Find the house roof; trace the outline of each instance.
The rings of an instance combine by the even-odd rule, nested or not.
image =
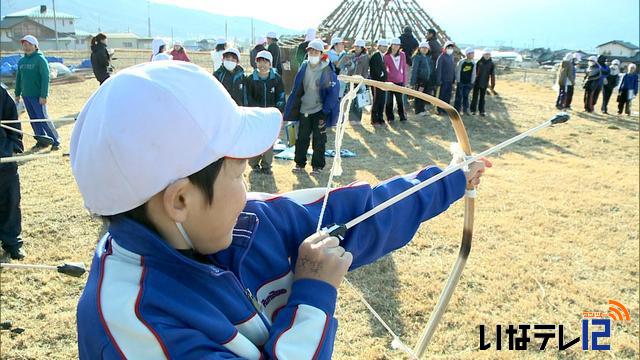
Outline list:
[[[85,31],[76,29],[75,32],[75,36],[78,37],[89,37],[94,35],[90,32]]]
[[[610,44],[617,44],[625,47],[632,50],[637,50],[640,48],[639,47],[629,42],[627,42],[619,40],[613,40],[599,45],[595,47],[597,48]]]
[[[41,13],[40,6],[36,6],[31,8],[8,14],[4,17],[7,18],[25,17],[34,18],[47,18],[54,19],[53,9],[47,8],[45,12]],[[77,16],[62,12],[56,10],[56,18],[61,19],[74,19],[78,18]]]
[[[6,18],[6,17],[0,21],[0,29],[9,29],[22,22],[26,20],[25,18]]]
[[[141,37],[134,33],[106,33],[104,34],[108,37],[106,38],[119,39],[138,39]]]

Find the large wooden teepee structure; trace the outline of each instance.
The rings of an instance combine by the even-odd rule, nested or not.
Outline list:
[[[320,33],[329,37],[338,36],[348,40],[363,39],[372,42],[382,38],[391,38],[400,36],[405,26],[411,26],[414,35],[419,41],[426,39],[427,30],[431,28],[436,29],[440,43],[450,40],[448,36],[415,0],[343,0],[339,5],[319,26]]]

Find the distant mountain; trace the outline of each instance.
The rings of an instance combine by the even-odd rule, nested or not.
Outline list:
[[[171,37],[172,33],[177,40],[225,37],[225,19],[227,23],[227,32],[229,39],[251,39],[251,17],[228,17],[203,11],[195,10],[164,4],[160,4],[151,2],[151,36]],[[99,29],[104,32],[133,32],[142,36],[147,36],[147,0],[58,0],[56,4],[56,10],[80,17],[76,22],[76,29],[95,33]],[[1,16],[43,4],[51,8],[51,0],[2,0],[0,11]],[[275,31],[279,34],[294,34],[298,31],[285,28],[256,19],[254,20],[255,36],[257,37],[269,31]]]

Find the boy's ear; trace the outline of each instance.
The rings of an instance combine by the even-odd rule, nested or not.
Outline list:
[[[186,221],[188,213],[187,203],[187,199],[191,194],[192,187],[190,182],[186,177],[171,184],[164,190],[162,200],[164,209],[167,215],[172,221],[180,223]]]

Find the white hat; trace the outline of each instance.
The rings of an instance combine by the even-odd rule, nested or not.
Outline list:
[[[377,42],[377,46],[389,46],[389,44],[387,40],[385,39],[379,39]]]
[[[173,56],[169,54],[165,53],[159,53],[153,56],[151,62],[156,61],[169,60],[173,60]]]
[[[271,31],[267,33],[266,37],[269,38],[277,39],[278,38],[276,32],[272,31]]]
[[[484,53],[482,54],[491,54],[491,52],[492,52],[490,48],[484,48],[482,52]]]
[[[339,43],[342,43],[343,42],[342,38],[338,37],[333,37],[330,42],[331,46],[333,46]]]
[[[223,157],[248,158],[261,154],[272,146],[280,131],[282,116],[276,108],[248,108],[238,107],[223,86],[203,68],[187,62],[162,61],[137,65],[121,70],[91,96],[80,113],[74,127],[71,140],[70,155],[72,171],[84,200],[85,207],[96,215],[112,215],[122,213],[140,206],[172,183],[195,173]]]
[[[620,61],[617,59],[615,59],[611,61],[612,66],[613,64],[620,65]]]
[[[455,46],[455,43],[452,41],[446,41],[443,47],[444,48],[448,47],[449,46]]]
[[[430,48],[428,41],[424,41],[419,44],[419,48]]]
[[[316,29],[312,28],[308,28],[305,37],[305,41],[310,41],[315,39],[316,37]]]
[[[31,35],[26,35],[20,40],[22,41],[20,42],[25,41],[37,47],[39,46],[39,44],[38,39]]]
[[[315,39],[311,41],[310,41],[307,47],[307,51],[309,49],[314,49],[322,52],[324,49],[325,45],[323,41],[319,39]]]
[[[362,47],[366,47],[366,41],[362,39],[359,39],[354,42],[354,46]]]
[[[573,56],[573,58],[577,60],[578,61],[580,61],[582,57],[580,53],[574,53]]]
[[[401,45],[401,40],[398,38],[393,38],[391,41],[391,45]]]
[[[224,38],[218,38],[216,41],[216,45],[222,45],[226,44],[226,39]]]
[[[260,36],[262,37],[259,37],[256,43],[256,45],[262,45],[266,43],[267,41],[267,40],[265,36]]]
[[[234,48],[228,48],[222,52],[222,56],[223,58],[226,54],[231,53],[235,55],[237,58],[239,62],[240,58],[240,53],[238,49]]]
[[[269,61],[272,65],[273,61],[273,57],[270,51],[263,50],[259,52],[258,52],[256,56],[256,60],[261,58],[269,60]]]
[[[591,56],[588,58],[588,62],[589,61],[597,62],[597,57],[595,56]]]
[[[156,38],[152,40],[151,46],[153,55],[155,55],[159,53],[159,49],[163,46],[166,46],[166,42],[162,39],[160,38]]]
[[[464,51],[465,55],[470,54],[475,52],[476,51],[472,48],[470,47],[468,47],[464,49]]]
[[[173,43],[174,46],[182,46],[182,42],[178,40],[175,40]]]

